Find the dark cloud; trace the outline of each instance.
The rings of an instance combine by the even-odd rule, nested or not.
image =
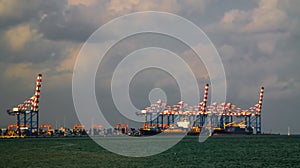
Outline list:
[[[63,40],[78,41],[85,42],[89,36],[99,27],[102,22],[101,18],[95,9],[92,10],[85,6],[72,6],[61,10],[54,13],[53,12],[45,15],[45,19],[40,23],[40,32],[44,34],[46,38],[53,40]],[[89,11],[94,11],[94,13],[87,12]],[[99,19],[97,21],[95,17]],[[102,11],[101,8],[98,10]]]

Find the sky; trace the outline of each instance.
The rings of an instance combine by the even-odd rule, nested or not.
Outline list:
[[[189,20],[201,28],[207,35],[215,46],[223,62],[227,81],[227,100],[243,108],[247,109],[258,102],[259,88],[265,86],[265,94],[262,112],[262,132],[286,133],[289,126],[292,133],[300,133],[299,121],[300,115],[298,108],[300,97],[300,77],[299,73],[300,55],[300,13],[299,9],[300,1],[296,0],[255,0],[251,1],[215,0],[188,0],[184,1],[166,0],[162,1],[132,0],[127,1],[117,0],[53,0],[49,1],[39,0],[0,0],[0,119],[0,126],[5,128],[8,123],[14,123],[17,118],[7,115],[6,110],[22,102],[33,95],[36,75],[41,72],[43,76],[40,104],[40,123],[51,123],[54,127],[65,125],[69,127],[78,122],[72,99],[72,79],[74,63],[81,48],[85,42],[100,26],[117,17],[134,12],[149,11],[160,11],[173,13]],[[131,96],[133,103],[137,108],[142,108],[148,105],[148,95],[150,90],[160,85],[170,97],[171,103],[178,100],[177,86],[170,75],[153,70],[151,71],[144,71],[136,75]],[[177,51],[183,55],[189,54],[189,48],[181,45],[170,38],[162,38],[157,35],[146,35],[142,37],[138,35],[124,40],[115,46],[115,50],[107,54],[107,66],[116,64],[125,54],[143,47],[155,45]],[[206,71],[200,60],[202,66],[190,64],[195,72],[201,89],[208,80]],[[101,87],[101,80],[104,75],[99,72],[97,80],[99,84],[96,89],[97,97],[102,100],[109,92]],[[143,24],[145,20],[137,24]],[[108,111],[110,106],[105,107]]]

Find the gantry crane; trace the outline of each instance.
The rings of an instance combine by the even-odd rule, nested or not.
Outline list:
[[[37,78],[36,79],[35,92],[33,96],[26,100],[22,103],[18,105],[17,106],[7,110],[8,115],[16,116],[17,118],[17,124],[16,122],[17,128],[17,132],[20,137],[21,135],[21,131],[22,125],[28,125],[28,128],[27,135],[32,136],[36,136],[38,135],[39,123],[39,105],[40,91],[42,79],[42,74],[38,74]]]
[[[161,132],[166,129],[179,127],[178,123],[179,119],[185,118],[188,121],[183,124],[192,124],[189,126],[190,130],[190,134],[198,134],[203,131],[204,132],[208,132],[210,136],[214,133],[234,133],[243,134],[241,133],[250,134],[261,134],[261,114],[263,101],[264,87],[260,87],[259,99],[258,103],[248,109],[244,110],[230,102],[228,104],[227,102],[219,103],[215,102],[207,106],[208,94],[209,86],[207,83],[204,88],[203,101],[198,104],[199,105],[193,107],[186,104],[182,101],[177,104],[173,106],[169,106],[164,103],[160,100],[136,114],[145,116],[145,122],[143,126],[140,130],[142,134],[147,135],[153,135]],[[156,120],[154,117],[155,124],[152,120],[152,114],[156,114]],[[150,120],[147,119],[149,114]]]

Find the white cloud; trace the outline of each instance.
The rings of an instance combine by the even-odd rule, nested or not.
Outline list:
[[[226,44],[222,46],[221,46],[219,50],[221,57],[227,59],[225,60],[229,60],[233,58],[234,58],[236,53],[234,52],[236,52],[233,46]]]
[[[155,10],[160,11],[171,12],[175,13],[179,11],[180,7],[177,1],[171,0],[158,1],[158,0],[149,1],[133,0],[126,1],[126,3],[123,2],[125,1],[119,0],[111,0],[110,3],[108,3],[106,7],[110,15],[115,16],[116,16],[133,12],[144,11]]]
[[[34,11],[39,7],[42,2],[43,1],[35,0],[22,1],[16,0],[0,0],[0,22],[7,21],[17,20],[22,21],[21,19],[23,19],[29,16],[29,15],[32,16]]]
[[[17,0],[1,0],[0,3],[0,16],[5,17],[11,17],[20,18],[22,15],[21,5],[20,7]]]
[[[68,0],[68,5],[82,5],[89,6],[94,5],[100,1],[98,0]]]
[[[259,4],[259,8],[254,9],[252,13],[251,14],[251,22],[247,24],[244,28],[244,31],[248,32],[265,31],[277,29],[282,27],[286,20],[286,13],[278,8],[278,0],[261,0]]]
[[[66,58],[61,61],[55,69],[58,72],[66,72],[71,73],[73,70],[74,65],[78,54],[79,52],[80,47],[78,46],[73,48],[68,48],[67,50],[68,56]]]
[[[249,17],[247,12],[245,11],[241,11],[237,9],[234,9],[230,11],[226,13],[225,13],[221,21],[221,25],[222,24],[225,26],[233,26],[238,23],[243,22],[245,22],[247,19]]]
[[[189,14],[196,14],[194,13],[204,14],[206,12],[207,8],[207,6],[213,1],[211,0],[189,0],[185,1],[181,1],[180,5],[181,7],[181,12]]]
[[[64,87],[69,86],[72,79],[72,74],[73,68],[79,49],[78,45],[73,45],[76,47],[68,47],[68,49],[65,53],[66,55],[58,64],[54,64],[49,60],[42,63],[36,64],[31,62],[13,63],[7,63],[1,66],[5,67],[5,71],[3,73],[5,79],[9,81],[18,79],[20,82],[20,84],[24,84],[24,86],[28,86],[27,90],[32,85],[28,85],[28,83],[32,83],[32,77],[39,73],[43,74],[46,80],[45,84],[49,90],[54,89],[58,87]]]
[[[287,21],[287,14],[282,10],[278,7],[278,1],[276,0],[260,0],[257,8],[255,8],[252,10],[246,11],[235,9],[225,13],[219,25],[225,29],[233,30],[239,32],[249,32],[247,33],[253,32],[270,31],[282,28],[282,27],[286,27]]]
[[[5,33],[5,37],[7,41],[8,47],[10,47],[10,49],[14,51],[18,51],[24,49],[24,48],[26,44],[27,43],[35,38],[38,38],[39,34],[38,36],[37,30],[33,29],[30,28],[29,24],[24,24],[20,25],[17,25],[17,26],[7,30]]]
[[[265,87],[269,90],[268,94],[268,98],[277,100],[278,99],[287,99],[291,97],[297,96],[298,94],[295,90],[299,89],[299,84],[296,84],[294,78],[290,78],[285,80],[279,79],[279,78],[278,74],[274,74],[266,77],[263,82]]]
[[[288,12],[288,13],[299,14],[300,12],[299,10],[300,2],[299,0],[282,0],[278,1],[278,4],[279,8],[284,10]]]
[[[263,42],[258,42],[257,46],[262,53],[268,54],[272,54],[274,52],[275,46],[275,42],[267,41]]]

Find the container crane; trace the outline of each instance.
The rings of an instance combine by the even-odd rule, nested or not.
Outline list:
[[[22,125],[29,125],[28,128],[28,135],[31,136],[38,136],[39,122],[39,105],[40,91],[42,79],[42,74],[38,74],[37,78],[36,79],[35,92],[33,96],[26,100],[22,103],[18,105],[17,106],[7,110],[8,115],[16,116],[17,118],[17,132],[20,137],[21,135],[21,131]]]

